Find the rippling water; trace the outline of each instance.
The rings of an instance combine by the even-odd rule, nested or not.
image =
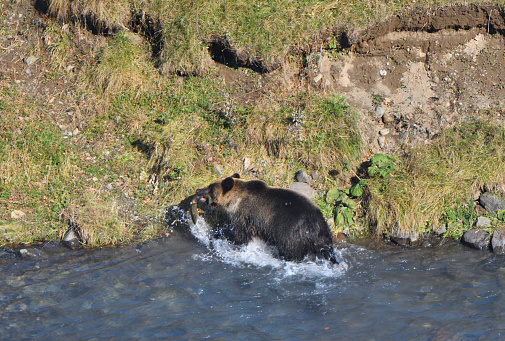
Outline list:
[[[340,265],[334,268],[326,261],[310,261],[299,263],[281,261],[271,256],[269,248],[257,240],[244,247],[236,247],[220,240],[209,238],[200,222],[192,231],[196,238],[176,233],[167,238],[141,245],[88,251],[74,251],[42,258],[23,260],[19,259],[0,262],[0,334],[2,339],[97,339],[252,340],[500,340],[505,338],[505,258],[491,253],[476,251],[457,246],[443,248],[370,250],[350,245],[337,249]]]

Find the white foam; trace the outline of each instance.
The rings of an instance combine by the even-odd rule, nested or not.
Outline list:
[[[255,238],[247,244],[243,245],[235,245],[227,240],[219,238],[214,238],[211,229],[202,217],[199,217],[196,224],[191,224],[190,228],[193,235],[203,244],[209,249],[209,254],[199,256],[200,259],[206,261],[213,258],[217,258],[226,263],[238,267],[247,267],[251,266],[262,267],[267,267],[276,271],[278,279],[297,277],[308,278],[337,277],[346,271],[348,267],[346,262],[342,258],[342,250],[335,250],[335,253],[340,263],[335,265],[328,261],[319,259],[305,260],[301,262],[284,261],[276,257],[275,249],[265,244],[262,240]]]

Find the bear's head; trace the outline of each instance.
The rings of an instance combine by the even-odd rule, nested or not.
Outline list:
[[[204,188],[197,189],[195,197],[193,200],[196,202],[197,200],[202,201],[208,201],[212,205],[220,205],[225,206],[228,202],[227,198],[227,194],[232,190],[236,183],[236,179],[240,178],[240,174],[236,173],[231,176],[217,181],[212,183],[208,186]]]

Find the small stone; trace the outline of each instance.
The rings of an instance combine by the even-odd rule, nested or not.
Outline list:
[[[93,182],[97,182],[98,180],[98,178],[97,177],[93,177],[92,180]]]
[[[314,180],[317,180],[319,178],[320,174],[321,173],[317,170],[313,170],[315,171],[312,171],[310,175],[312,176],[310,177]]]
[[[76,128],[72,131],[72,135],[76,136],[77,135],[78,135],[80,131],[78,130],[80,129]]]
[[[215,166],[214,164],[214,169],[219,176],[221,176],[223,173],[223,167],[220,165],[216,164]]]
[[[67,231],[63,239],[62,240],[62,244],[67,247],[73,249],[77,248],[79,245],[79,238],[77,234],[74,230],[74,228],[70,227]]]
[[[379,129],[379,133],[381,136],[385,136],[389,134],[390,133],[389,129],[381,129],[380,131]]]
[[[486,249],[489,247],[490,237],[489,233],[478,229],[470,229],[463,234],[462,241],[465,244],[471,247],[481,250]]]
[[[306,171],[304,170],[300,170],[296,173],[295,177],[298,182],[302,182],[305,183],[310,184],[311,181]]]
[[[375,112],[374,116],[378,119],[382,118],[385,113],[385,109],[383,107],[379,106],[377,106]]]
[[[379,136],[378,141],[379,146],[382,150],[384,148],[386,144],[386,140],[385,136]]]
[[[481,216],[477,218],[475,225],[476,228],[485,228],[491,226],[491,221],[490,219],[486,217]]]
[[[10,215],[11,215],[11,219],[19,219],[23,218],[26,214],[23,211],[19,210],[16,210],[12,211]]]
[[[440,82],[440,81],[439,77],[435,75],[432,79],[433,83],[437,83],[436,84]]]
[[[299,182],[294,182],[288,186],[288,188],[297,192],[311,199],[316,197],[317,196],[317,192],[311,187],[307,183]]]
[[[383,69],[379,70],[379,72],[380,76],[385,77],[387,75],[387,71],[385,70],[381,70]]]
[[[20,249],[18,252],[19,256],[23,258],[34,258],[41,257],[46,255],[45,252],[42,251],[36,248],[29,248],[27,249]]]
[[[433,232],[437,235],[441,235],[445,234],[447,230],[445,225],[442,224],[435,227],[433,227]]]
[[[104,187],[109,191],[111,191],[113,187],[112,188],[112,184],[108,183],[110,184],[108,184]]]
[[[140,175],[139,176],[139,180],[142,181],[147,181],[149,177],[147,173],[145,171],[141,171]]]
[[[25,61],[28,66],[29,66],[35,63],[38,59],[38,58],[34,56],[29,56],[31,57],[28,57]]]
[[[34,72],[34,68],[31,66],[30,66],[26,68],[25,71],[26,74],[31,76]]]
[[[393,114],[388,112],[387,112],[382,116],[382,120],[384,124],[388,124],[393,123],[395,122],[395,118]]]
[[[321,75],[323,74],[320,74],[314,78],[314,82],[317,83],[321,80],[323,76]]]
[[[243,167],[245,171],[248,171],[251,167],[251,159],[247,157],[243,159]]]

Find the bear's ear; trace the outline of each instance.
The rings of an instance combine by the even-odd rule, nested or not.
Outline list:
[[[240,178],[240,175],[238,173],[234,173],[231,177],[234,178],[238,178],[236,179]]]
[[[233,188],[234,184],[234,179],[233,177],[229,177],[225,179],[224,179],[221,184],[222,188],[222,194],[224,195]]]

